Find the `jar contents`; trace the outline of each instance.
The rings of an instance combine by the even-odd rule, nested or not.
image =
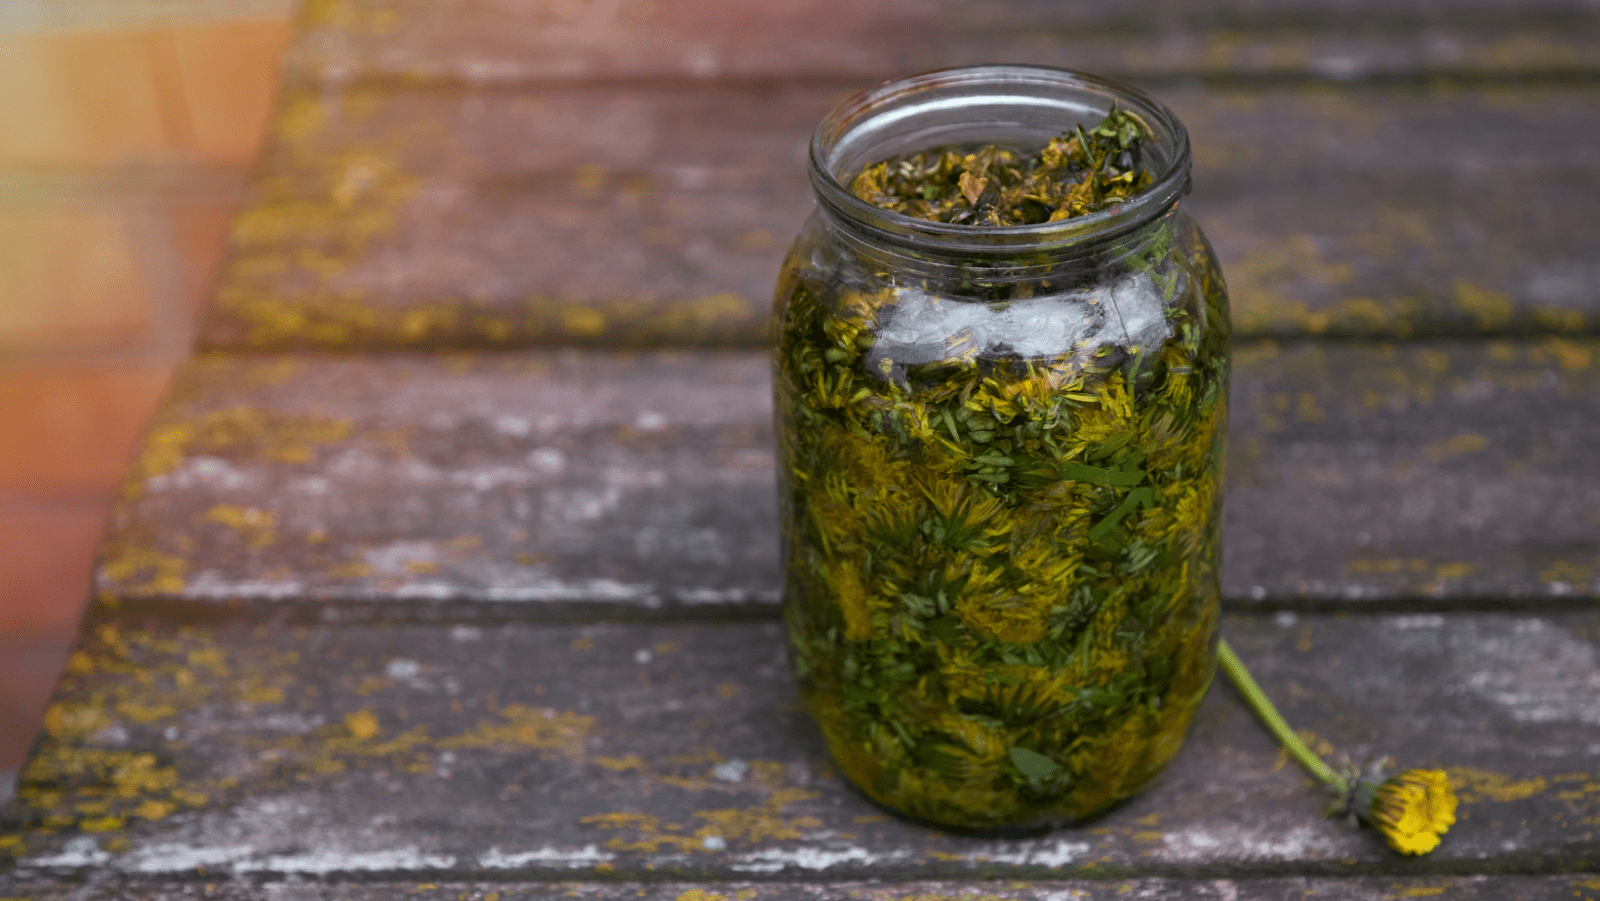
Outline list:
[[[991,144],[966,154],[956,147],[942,147],[890,159],[864,168],[851,184],[852,193],[877,207],[924,220],[980,226],[1024,225],[1054,222],[1099,211],[1127,199],[1150,185],[1153,176],[1140,165],[1147,126],[1131,113],[1114,108],[1096,127],[1056,138],[1032,155]]]
[[[1226,292],[1208,246],[1187,216],[1175,208],[1130,238],[1111,240],[1059,266],[1027,258],[886,272],[878,265],[817,265],[817,255],[792,254],[781,281],[775,364],[786,548],[785,612],[797,680],[844,776],[882,804],[934,823],[964,828],[1065,823],[1087,816],[1141,789],[1177,751],[1213,672],[1228,347]],[[922,219],[985,227],[1060,221],[1118,204],[1151,182],[1140,161],[1146,125],[1116,108],[1096,127],[1066,134],[1034,152],[992,145],[969,150],[938,148],[867,165],[850,184],[870,204]]]

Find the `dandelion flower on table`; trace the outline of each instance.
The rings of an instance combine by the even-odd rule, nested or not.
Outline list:
[[[1432,852],[1440,843],[1440,838],[1456,821],[1457,801],[1444,770],[1411,770],[1401,772],[1380,782],[1373,779],[1362,779],[1352,791],[1350,809],[1357,817],[1377,828],[1391,848],[1402,854],[1418,855]]]
[[[1363,774],[1352,769],[1343,774],[1331,768],[1294,733],[1224,639],[1218,642],[1218,663],[1255,714],[1297,762],[1341,799],[1330,812],[1348,814],[1353,824],[1358,820],[1376,828],[1393,851],[1413,856],[1430,853],[1439,846],[1441,838],[1456,821],[1457,801],[1444,770],[1408,769],[1386,779],[1383,774],[1388,759],[1378,761]]]

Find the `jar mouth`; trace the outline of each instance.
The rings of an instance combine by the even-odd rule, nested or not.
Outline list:
[[[836,107],[819,123],[810,145],[810,177],[820,205],[835,221],[879,239],[914,248],[984,254],[1063,250],[1072,245],[1124,235],[1166,213],[1190,188],[1190,148],[1186,129],[1168,107],[1134,87],[1091,74],[1043,66],[995,65],[937,70],[889,82],[853,96]],[[1040,146],[1078,125],[1093,127],[1114,105],[1140,117],[1151,129],[1146,158],[1154,180],[1150,187],[1124,202],[1094,213],[1055,222],[999,227],[933,222],[880,208],[857,197],[847,185],[862,168],[894,156],[950,144],[1021,143]]]

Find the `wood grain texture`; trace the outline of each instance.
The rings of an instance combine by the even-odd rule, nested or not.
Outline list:
[[[613,0],[565,3],[320,0],[308,5],[298,40],[285,61],[293,79],[341,82],[360,77],[459,81],[481,86],[554,80],[843,76],[881,79],[936,67],[1005,61],[1063,65],[1110,74],[1205,76],[1352,78],[1469,75],[1568,77],[1600,69],[1600,12],[1577,0],[1426,3],[1367,0],[1235,0],[1200,5],[1158,0],[1110,4],[1037,0],[911,0],[845,5],[808,0],[681,0],[671,3]]]
[[[91,630],[68,668],[37,751],[6,814],[18,831],[16,877],[177,878],[204,868],[210,878],[565,879],[888,879],[1347,876],[1422,876],[1593,871],[1600,846],[1600,685],[1600,616],[1589,614],[1226,618],[1223,631],[1283,705],[1285,716],[1327,753],[1390,753],[1406,766],[1446,767],[1461,799],[1457,825],[1428,858],[1400,859],[1375,834],[1323,816],[1325,791],[1280,758],[1276,744],[1222,685],[1204,703],[1188,745],[1154,788],[1084,827],[1017,839],[964,838],[898,820],[860,798],[834,776],[810,720],[797,708],[777,623],[705,625],[468,626],[457,624],[186,627],[177,623],[104,622]]]
[[[1600,7],[1590,0],[1137,0],[1117,5],[1076,0],[308,0],[288,57],[272,135],[202,336],[214,352],[191,365],[146,440],[96,568],[98,595],[14,799],[0,811],[0,898],[712,901],[982,901],[1148,899],[1600,899],[1600,212]],[[804,145],[825,110],[854,90],[914,70],[998,60],[1072,66],[1155,87],[1189,126],[1196,150],[1193,210],[1216,246],[1234,293],[1237,348],[1226,517],[1224,633],[1318,753],[1447,768],[1463,806],[1437,854],[1401,860],[1372,833],[1321,817],[1325,794],[1287,760],[1225,685],[1206,700],[1188,746],[1153,789],[1081,828],[1010,840],[959,837],[895,819],[842,785],[793,693],[778,623],[775,489],[765,344],[770,290],[784,246],[810,208]],[[348,356],[262,356],[272,350],[356,352]]]
[[[485,881],[481,882],[353,881],[255,883],[243,881],[196,883],[186,879],[156,879],[84,885],[63,881],[8,880],[0,874],[0,890],[38,901],[232,901],[267,897],[277,901],[526,901],[567,897],[579,901],[836,901],[1097,901],[1309,901],[1378,901],[1422,897],[1443,897],[1455,901],[1593,901],[1600,889],[1600,876],[1580,874],[1556,876],[1385,877],[1357,878],[1317,877],[1249,879],[1124,879],[1119,880],[840,882],[557,882]]]
[[[789,239],[812,209],[804,159],[811,129],[847,89],[781,82],[762,86],[552,87],[536,91],[370,90],[291,92],[282,102],[275,141],[249,207],[234,225],[232,249],[201,337],[212,348],[537,346],[755,346],[765,343],[772,286]],[[1600,216],[1590,198],[1600,194],[1600,89],[1529,90],[1511,98],[1491,90],[1353,88],[1336,92],[1296,89],[1162,92],[1193,132],[1196,189],[1189,204],[1216,247],[1234,294],[1235,318],[1240,334],[1404,337],[1498,333],[1575,333],[1600,329]]]
[[[778,600],[776,505],[767,359],[754,352],[603,353],[566,352],[339,358],[208,358],[191,365],[152,431],[114,519],[98,568],[98,589],[130,602],[272,600],[318,612],[326,600],[417,605],[448,601],[535,608],[547,617],[767,614]],[[1223,592],[1239,605],[1407,603],[1436,606],[1600,597],[1600,343],[1549,338],[1541,341],[1252,344],[1236,353],[1225,521]]]

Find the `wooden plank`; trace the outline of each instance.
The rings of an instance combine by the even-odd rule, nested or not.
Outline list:
[[[1400,876],[1583,872],[1600,866],[1600,614],[1226,617],[1223,631],[1313,743],[1354,754],[1391,753],[1405,766],[1446,767],[1461,799],[1458,822],[1432,856],[1402,860],[1374,834],[1322,816],[1326,793],[1290,764],[1232,694],[1219,686],[1204,703],[1188,745],[1152,790],[1084,827],[1005,841],[951,835],[886,816],[834,777],[813,727],[796,706],[778,624],[540,626],[526,623],[188,627],[170,620],[93,625],[70,665],[12,807],[14,878],[192,878],[202,866],[207,878],[440,880],[688,879],[692,880]]]
[[[421,0],[325,0],[310,5],[286,64],[291,78],[336,82],[365,77],[460,81],[478,85],[548,80],[838,76],[879,79],[937,67],[1007,61],[1071,66],[1109,74],[1348,78],[1478,74],[1567,77],[1600,69],[1600,18],[1592,6],[1573,0],[1430,3],[1369,0],[1302,0],[1192,4],[1147,0],[1111,5],[1090,2],[911,0],[842,6],[809,0],[679,0],[673,3],[605,2],[558,4],[515,2],[444,3]]]
[[[0,874],[0,890],[36,901],[240,901],[268,896],[277,901],[482,901],[523,901],[558,897],[589,901],[918,901],[934,898],[957,901],[1124,901],[1130,897],[1142,901],[1375,901],[1436,896],[1458,901],[1579,901],[1595,898],[1600,881],[1594,874],[1523,876],[1221,879],[1120,879],[1116,880],[848,882],[706,882],[398,882],[332,881],[271,883],[269,887],[246,881],[201,883],[180,879],[83,885],[60,881],[9,881]]]
[[[811,208],[804,161],[810,131],[844,89],[782,83],[755,87],[672,85],[632,88],[567,87],[534,92],[368,91],[290,93],[253,200],[234,228],[232,257],[221,278],[202,342],[216,348],[515,346],[563,344],[614,346],[764,344],[772,285],[789,240]],[[1191,129],[1196,153],[1193,211],[1211,236],[1233,288],[1236,321],[1241,334],[1398,336],[1523,332],[1565,333],[1600,330],[1599,219],[1590,197],[1600,195],[1600,166],[1588,149],[1600,142],[1600,90],[1523,91],[1512,100],[1492,90],[1369,89],[1164,93]]]
[[[694,607],[702,615],[771,611],[778,598],[777,527],[767,359],[762,353],[614,353],[568,352],[343,358],[207,358],[190,365],[146,441],[98,566],[98,589],[129,602],[276,600],[318,613],[332,600],[408,605],[447,601],[539,608],[546,617],[636,615]],[[1238,604],[1497,603],[1517,598],[1600,598],[1600,341],[1546,341],[1252,344],[1236,353],[1225,525],[1223,591]]]

